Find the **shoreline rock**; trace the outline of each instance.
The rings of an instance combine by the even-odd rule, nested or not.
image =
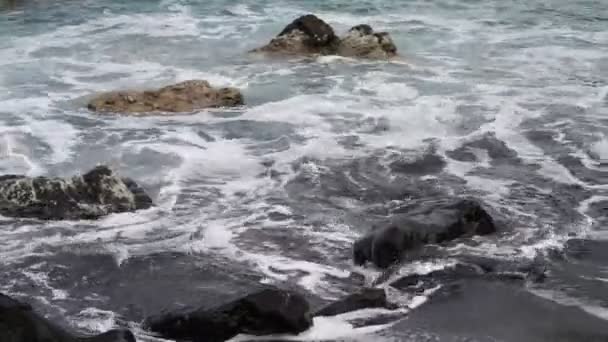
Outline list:
[[[125,329],[115,330],[111,330],[95,336],[83,336],[79,337],[50,322],[35,312],[30,305],[16,300],[10,297],[0,293],[0,341],[15,342],[137,342],[130,331]]]
[[[88,103],[87,107],[92,111],[102,113],[120,113],[138,115],[153,115],[159,113],[170,113],[191,112],[199,109],[210,108],[239,106],[244,104],[243,96],[237,88],[214,88],[205,80],[189,80],[158,89],[138,91],[131,90],[123,91],[116,91],[99,94]]]
[[[356,265],[364,265],[368,260],[380,268],[386,268],[400,261],[405,252],[417,249],[428,244],[439,244],[447,242],[463,237],[477,235],[488,235],[496,231],[493,219],[476,200],[462,200],[442,202],[432,201],[414,207],[402,209],[402,212],[395,214],[388,226],[374,229],[369,233],[355,242],[353,249],[353,260]]]
[[[343,38],[338,37],[331,26],[321,19],[309,13],[296,19],[288,25],[274,38],[267,44],[252,51],[280,55],[300,55],[304,56],[315,55],[339,55],[345,57],[351,57],[373,59],[388,59],[397,55],[397,48],[387,32],[375,32],[371,26],[365,24],[353,26]]]
[[[170,313],[148,318],[144,323],[143,327],[166,338],[196,342],[219,342],[227,340],[239,334],[257,335],[286,334],[298,334],[310,328],[312,324],[309,305],[306,299],[297,292],[275,288],[268,288],[214,308],[207,309],[203,308],[187,312]]]
[[[21,175],[8,175],[0,176],[0,214],[9,217],[34,218],[45,220],[60,220],[95,219],[112,213],[129,212],[148,208],[153,205],[152,200],[136,182],[128,178],[121,178],[106,166],[98,166],[81,176],[75,176],[68,178],[28,177]]]

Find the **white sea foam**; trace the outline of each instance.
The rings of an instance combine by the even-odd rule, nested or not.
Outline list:
[[[78,328],[86,330],[90,332],[104,332],[114,328],[116,324],[115,320],[117,315],[114,312],[91,307],[83,310],[76,314],[71,321]]]
[[[345,321],[343,317],[338,316],[334,317],[315,317],[313,320],[313,327],[306,331],[295,336],[290,335],[265,336],[261,337],[240,335],[230,340],[231,342],[263,340],[266,341],[279,340],[312,341],[342,339],[347,339],[374,333],[390,327],[393,324],[376,325],[356,328],[351,324]]]
[[[520,127],[530,119],[541,119],[548,114],[532,105],[556,102],[552,91],[570,94],[559,101],[590,109],[589,120],[600,119],[608,87],[590,90],[567,80],[564,69],[574,74],[595,68],[606,55],[599,49],[549,45],[510,49],[509,44],[521,44],[521,40],[540,41],[546,37],[579,38],[595,44],[603,43],[607,34],[540,25],[520,31],[482,25],[483,14],[473,20],[427,12],[391,9],[389,13],[357,14],[346,11],[320,10],[318,14],[341,33],[355,24],[370,23],[376,30],[390,30],[408,62],[363,61],[333,56],[320,57],[315,61],[273,62],[206,67],[177,62],[153,49],[162,41],[180,53],[200,45],[200,60],[207,63],[206,47],[224,40],[236,44],[262,42],[258,28],[279,27],[310,9],[303,5],[289,6],[239,4],[227,6],[227,11],[195,12],[189,3],[163,0],[157,12],[142,14],[102,12],[94,19],[31,36],[12,36],[0,51],[0,68],[15,69],[19,66],[34,74],[22,81],[8,73],[0,73],[0,110],[20,115],[17,124],[0,119],[0,171],[40,176],[59,163],[77,163],[80,156],[74,152],[89,129],[66,121],[92,121],[91,114],[65,104],[72,99],[80,107],[83,97],[99,91],[158,86],[199,77],[219,86],[230,85],[247,91],[261,82],[281,82],[274,77],[295,77],[307,81],[309,69],[327,76],[319,81],[335,85],[327,90],[304,90],[294,96],[266,101],[257,97],[238,119],[291,123],[301,140],[291,142],[286,149],[260,156],[254,139],[222,139],[208,141],[196,134],[201,122],[210,126],[235,119],[228,114],[205,111],[192,115],[142,118],[122,117],[99,117],[101,134],[121,130],[136,134],[149,130],[161,130],[161,134],[127,139],[114,148],[117,160],[152,150],[172,160],[171,165],[136,165],[147,169],[140,179],[160,186],[156,209],[107,216],[99,221],[25,224],[0,231],[0,254],[6,263],[23,258],[49,246],[81,246],[80,252],[112,254],[119,265],[130,257],[163,251],[209,254],[221,261],[250,264],[270,282],[289,280],[324,297],[335,296],[327,279],[346,279],[354,268],[371,282],[379,276],[379,271],[307,260],[307,255],[285,254],[269,241],[256,241],[255,246],[244,245],[239,237],[249,230],[288,227],[294,236],[303,237],[329,261],[338,253],[345,253],[357,234],[337,219],[317,229],[299,225],[295,218],[273,223],[266,219],[270,210],[292,216],[289,206],[266,203],[295,175],[291,163],[305,156],[313,160],[300,166],[300,172],[319,182],[326,170],[323,159],[354,159],[382,149],[426,149],[433,140],[440,155],[486,133],[493,133],[527,163],[540,165],[539,175],[556,182],[581,185],[592,192],[603,188],[589,186],[526,139]],[[567,233],[552,233],[547,225],[548,234],[539,240],[531,227],[515,227],[513,235],[499,240],[478,239],[479,246],[460,245],[448,250],[497,257],[521,256],[531,258],[549,249],[560,248],[567,239]],[[492,161],[486,152],[479,149],[476,162],[447,161],[446,172],[465,180],[469,190],[485,193],[487,202],[517,212],[502,200],[508,197],[511,180],[470,174],[477,168],[492,168]],[[349,338],[385,327],[354,328],[345,317],[316,318],[314,329],[295,338],[302,340]],[[85,330],[102,331],[114,325],[112,313],[87,308],[74,322]],[[452,265],[450,260],[406,264],[393,278],[414,273],[423,274]],[[509,78],[466,79],[471,69],[482,69],[489,58],[495,72],[509,71]],[[571,231],[589,231],[588,207],[602,196],[592,196],[577,208],[587,219]],[[588,150],[604,162],[607,158],[606,137],[601,136]],[[489,108],[481,117],[457,112],[460,105],[474,105]],[[346,149],[337,139],[351,134],[359,137],[362,148]],[[23,97],[19,85],[41,87],[49,96]],[[260,161],[272,158],[274,170],[283,173],[277,180],[259,176],[268,170]],[[544,126],[556,130],[577,125],[577,118],[559,119]],[[38,159],[28,142],[30,138],[52,148]],[[480,39],[480,57],[474,62],[461,54]],[[412,309],[424,302],[429,293],[402,300]],[[44,274],[29,271],[29,277],[46,289]],[[403,31],[419,30],[427,42],[404,36]],[[353,125],[337,131],[333,120],[352,120]],[[70,294],[49,288],[52,299],[63,299]],[[356,209],[360,203],[352,201],[343,207]],[[45,232],[60,228],[70,234]],[[597,161],[582,159],[588,167]],[[428,38],[426,30],[438,35]],[[532,86],[540,80],[543,87]],[[367,123],[357,127],[357,120]],[[533,212],[517,214],[535,216]],[[472,128],[477,120],[484,122]]]
[[[39,287],[44,288],[51,291],[51,300],[63,300],[68,298],[67,292],[63,290],[54,288],[49,285],[49,278],[47,274],[43,272],[27,271],[23,271],[22,274],[26,276]]]
[[[598,141],[592,145],[591,151],[597,155],[600,160],[600,161],[607,162],[608,160],[608,138],[604,137],[604,138]]]

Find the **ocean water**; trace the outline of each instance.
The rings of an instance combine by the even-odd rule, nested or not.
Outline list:
[[[137,327],[144,316],[178,306],[213,305],[270,282],[300,288],[316,304],[339,297],[363,285],[353,272],[363,274],[369,284],[380,272],[352,266],[351,243],[402,204],[413,199],[470,196],[481,198],[502,226],[499,234],[441,247],[435,257],[407,262],[397,274],[424,273],[451,265],[457,255],[474,255],[512,261],[549,260],[549,281],[525,291],[559,305],[578,308],[595,319],[608,320],[608,4],[603,0],[410,0],[406,1],[184,0],[26,0],[0,2],[0,174],[70,176],[104,162],[143,185],[157,203],[153,209],[109,216],[98,221],[41,222],[0,218],[0,291],[29,300],[48,317],[85,334],[120,326],[134,328],[139,341],[155,340]],[[341,33],[362,22],[391,34],[401,54],[395,61],[366,61],[327,56],[312,60],[259,58],[246,52],[267,42],[294,18],[307,13],[317,14]],[[86,110],[87,98],[100,91],[161,86],[189,79],[205,79],[218,86],[242,88],[247,105],[238,109],[204,111],[169,117],[136,117],[97,115]],[[298,337],[302,340],[434,340],[432,328],[410,338],[397,326],[354,326],[347,317],[317,319],[314,329]],[[415,314],[427,294],[411,297],[393,290],[390,297]],[[589,241],[582,256],[564,254],[569,239]],[[483,329],[467,341],[486,341]],[[367,310],[353,315],[375,315]]]

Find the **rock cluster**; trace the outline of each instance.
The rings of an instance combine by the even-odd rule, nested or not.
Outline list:
[[[254,50],[256,52],[285,55],[338,55],[348,57],[375,59],[387,59],[397,55],[397,48],[390,36],[387,32],[375,32],[371,26],[365,24],[352,27],[344,37],[338,37],[331,26],[316,16],[310,14],[298,18],[288,25],[274,38],[266,45]]]
[[[167,339],[197,342],[222,342],[241,334],[255,335],[288,334],[298,335],[312,327],[314,317],[333,316],[368,308],[395,310],[398,306],[389,302],[385,289],[366,288],[314,310],[302,293],[275,287],[268,287],[215,307],[203,307],[194,310],[164,313],[147,318],[141,326],[151,333]],[[51,220],[96,219],[112,213],[130,212],[151,207],[154,202],[133,179],[120,177],[107,166],[99,166],[84,174],[68,178],[32,177],[21,175],[0,175],[0,214],[5,216]],[[353,244],[353,263],[362,267],[370,263],[381,269],[389,269],[403,261],[404,256],[425,246],[445,244],[455,240],[492,234],[497,231],[495,221],[479,200],[450,198],[414,201],[393,212],[389,224],[373,228]],[[308,56],[313,55],[330,55],[374,59],[387,59],[397,55],[397,49],[388,32],[375,32],[370,25],[357,25],[339,38],[331,26],[314,15],[305,15],[293,21],[266,45],[254,51],[272,54]],[[205,80],[191,80],[153,90],[108,92],[97,96],[89,102],[88,108],[94,112],[142,115],[192,112],[204,108],[241,106],[244,102],[242,93],[236,88],[214,88]],[[112,330],[96,336],[78,336],[54,324],[35,312],[29,305],[0,293],[0,342],[136,342],[129,330]],[[502,267],[480,259],[456,264],[453,268],[434,271],[424,275],[407,275],[386,283],[395,290],[418,292],[461,281],[472,283],[491,281],[511,282],[524,280],[543,281],[545,271],[534,265]],[[419,166],[393,164],[393,170],[410,173]],[[443,167],[440,162],[431,159],[429,163]],[[400,314],[389,319],[400,318]]]
[[[347,57],[352,57],[374,59],[387,59],[397,55],[397,49],[388,32],[375,32],[370,25],[358,25],[350,29],[344,37],[338,37],[331,26],[316,16],[309,14],[298,18],[288,25],[273,39],[266,45],[253,51],[272,54],[305,56],[312,55],[339,55]],[[245,101],[240,90],[235,88],[214,88],[206,80],[189,80],[158,89],[113,91],[96,95],[87,105],[90,110],[99,113],[112,113],[138,116],[161,115],[171,115],[177,113],[187,113],[207,108],[232,107],[243,105]]]

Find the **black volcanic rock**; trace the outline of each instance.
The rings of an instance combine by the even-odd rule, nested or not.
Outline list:
[[[309,14],[298,18],[288,25],[273,39],[266,45],[254,51],[262,52],[299,55],[320,54],[331,54],[336,50],[339,43],[339,39],[335,34],[331,26],[312,14]]]
[[[400,260],[403,253],[420,247],[427,244],[439,244],[454,240],[458,238],[476,235],[487,235],[496,231],[493,218],[485,211],[479,202],[472,200],[449,200],[447,201],[429,201],[418,203],[414,206],[403,208],[400,213],[394,214],[389,225],[384,227],[374,229],[365,236],[355,242],[353,250],[353,259],[355,264],[362,265],[369,261],[381,268],[386,268]]]
[[[274,288],[268,288],[214,308],[202,308],[191,312],[163,314],[146,320],[144,327],[166,338],[199,342],[218,342],[227,340],[239,334],[261,335],[278,334],[299,334],[312,326],[308,303],[302,295],[291,291]]]
[[[87,337],[77,336],[50,322],[41,316],[34,312],[31,306],[13,299],[3,294],[0,294],[0,341],[5,342],[135,342],[135,338],[131,332],[127,330],[111,330],[100,335]]]
[[[299,31],[305,34],[308,38],[306,44],[310,46],[326,46],[332,44],[337,38],[331,26],[319,18],[314,15],[310,14],[298,18],[284,28],[278,36],[284,36],[294,32],[295,31]]]

